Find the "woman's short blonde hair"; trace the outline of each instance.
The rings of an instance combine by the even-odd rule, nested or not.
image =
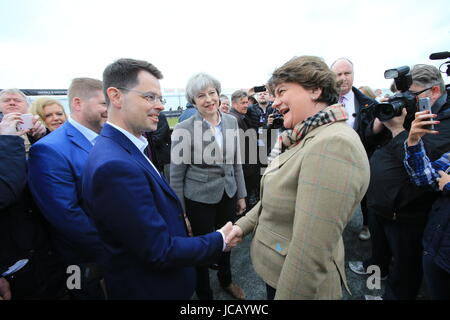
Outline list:
[[[47,106],[51,105],[56,104],[60,106],[67,120],[67,117],[63,105],[58,101],[54,99],[46,97],[42,97],[35,100],[31,105],[29,109],[29,112],[40,117],[44,124],[45,122],[45,117],[44,108]]]

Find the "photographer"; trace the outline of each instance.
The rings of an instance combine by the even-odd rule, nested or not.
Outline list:
[[[421,243],[427,216],[436,197],[436,193],[418,187],[411,183],[408,174],[403,166],[404,150],[404,143],[408,136],[408,131],[404,128],[409,128],[414,113],[404,107],[401,114],[383,122],[378,119],[374,119],[366,132],[366,141],[377,147],[370,160],[371,172],[371,179],[367,196],[373,244],[371,260],[364,263],[364,269],[373,263],[380,267],[382,276],[389,272],[385,293],[382,299],[415,299],[420,288],[422,277],[422,265],[421,261],[422,247]],[[433,66],[421,64],[414,66],[411,72],[412,82],[404,96],[420,98],[429,97],[431,102],[431,109],[440,123],[436,125],[436,129],[440,134],[431,138],[424,136],[423,142],[428,155],[432,161],[450,149],[450,106],[442,77],[438,69]],[[392,259],[394,264],[388,270]],[[406,102],[414,106],[414,102]]]
[[[28,103],[28,99],[23,92],[18,89],[5,89],[0,92],[0,111],[4,117],[5,115],[12,113],[18,113],[22,115],[27,113],[29,105]],[[39,118],[39,116],[34,116],[32,121],[33,127],[25,133],[21,135],[25,142],[25,147],[26,153],[28,156],[28,152],[31,145],[39,139],[46,135],[47,132],[45,127]]]
[[[438,115],[432,114],[428,111],[416,112],[416,117],[412,124],[408,138],[405,144],[405,154],[404,165],[410,176],[412,181],[418,186],[431,186],[433,189],[442,191],[439,198],[435,201],[429,215],[427,224],[425,228],[423,240],[423,267],[426,283],[432,298],[446,300],[450,299],[450,181],[450,177],[447,173],[450,167],[450,152],[445,153],[437,160],[431,163],[427,156],[421,138],[426,134],[438,134],[440,133],[427,126],[439,123],[439,121],[432,120]]]

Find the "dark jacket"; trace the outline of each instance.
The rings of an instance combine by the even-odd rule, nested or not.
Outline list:
[[[413,185],[403,165],[404,153],[404,142],[408,136],[408,131],[404,131],[393,138],[388,129],[384,129],[381,133],[375,136],[368,131],[365,138],[377,142],[373,144],[378,146],[370,159],[371,177],[369,188],[367,194],[367,207],[376,213],[389,219],[397,219],[405,221],[419,221],[425,223],[429,210],[439,194],[431,190]],[[438,135],[426,135],[422,138],[427,154],[431,161],[434,161],[450,149],[450,109],[449,94],[440,97],[432,107],[432,111],[438,115],[437,119],[441,122],[434,127],[441,133]]]
[[[239,129],[245,134],[245,138],[240,135],[240,143],[241,153],[242,167],[244,175],[246,181],[250,178],[254,177],[259,178],[259,170],[260,168],[257,162],[256,154],[257,152],[257,133],[256,129],[249,124],[249,120],[245,115],[238,112],[233,108],[231,108],[229,114],[233,116],[237,119]]]
[[[354,87],[351,87],[355,97],[355,114],[348,116],[351,117],[355,116],[355,120],[353,128],[359,135],[369,157],[372,155],[375,150],[377,145],[374,145],[365,140],[365,133],[368,127],[371,123],[373,121],[373,117],[371,113],[366,113],[365,110],[373,105],[379,104],[375,99],[372,99],[363,94],[361,91]]]
[[[438,199],[434,203],[432,209],[429,214],[427,225],[424,232],[423,241],[424,254],[431,254],[434,258],[434,262],[449,273],[450,273],[450,192],[442,193]]]
[[[156,131],[150,132],[147,133],[147,139],[150,145],[152,152],[152,162],[160,172],[164,172],[164,165],[170,164],[171,137],[170,128],[166,117],[163,113],[159,113],[158,124]]]
[[[258,129],[258,139],[264,143],[264,147],[258,144],[258,161],[260,165],[265,166],[267,165],[267,157],[270,153],[275,144],[277,136],[277,130],[272,129],[267,123],[268,116],[272,114],[275,110],[270,103],[267,107],[265,112],[258,104],[254,104],[248,107],[246,116],[248,124],[252,127]]]
[[[197,110],[193,104],[187,103],[186,105],[186,109],[183,111],[178,120],[178,122],[181,122],[189,118],[194,115],[197,111]]]
[[[58,298],[62,293],[65,282],[62,264],[51,247],[48,232],[48,226],[34,203],[26,183],[27,178],[24,141],[21,137],[15,136],[0,135],[0,252],[0,269],[11,266],[17,261],[23,259],[29,259],[28,264],[9,279],[11,287],[13,299],[35,299]]]

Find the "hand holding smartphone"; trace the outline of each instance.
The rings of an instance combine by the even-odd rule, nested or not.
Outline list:
[[[419,101],[418,105],[419,111],[422,111],[429,110],[430,114],[432,113],[431,108],[430,98],[428,97],[424,97],[426,98],[420,98]],[[432,125],[423,126],[424,129],[435,130],[434,124],[430,124]],[[430,120],[432,120],[431,118]]]
[[[23,122],[24,123],[19,123],[17,126],[18,131],[24,131],[33,128],[33,115],[31,114],[23,114],[20,116]]]

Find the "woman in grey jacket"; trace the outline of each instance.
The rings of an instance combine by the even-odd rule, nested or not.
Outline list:
[[[219,228],[228,221],[234,221],[237,214],[242,214],[245,210],[245,202],[246,192],[239,152],[238,133],[238,126],[235,117],[219,112],[221,84],[209,75],[200,73],[193,76],[188,82],[186,89],[186,99],[195,106],[198,112],[188,119],[177,124],[174,129],[172,136],[172,143],[170,177],[170,183],[180,200],[192,227],[193,236],[206,234]],[[221,286],[235,298],[244,299],[244,294],[241,288],[232,281],[230,266],[230,252],[225,252],[218,259],[219,270],[218,275]],[[199,299],[212,300],[213,296],[209,281],[208,266],[198,266],[196,292]]]

